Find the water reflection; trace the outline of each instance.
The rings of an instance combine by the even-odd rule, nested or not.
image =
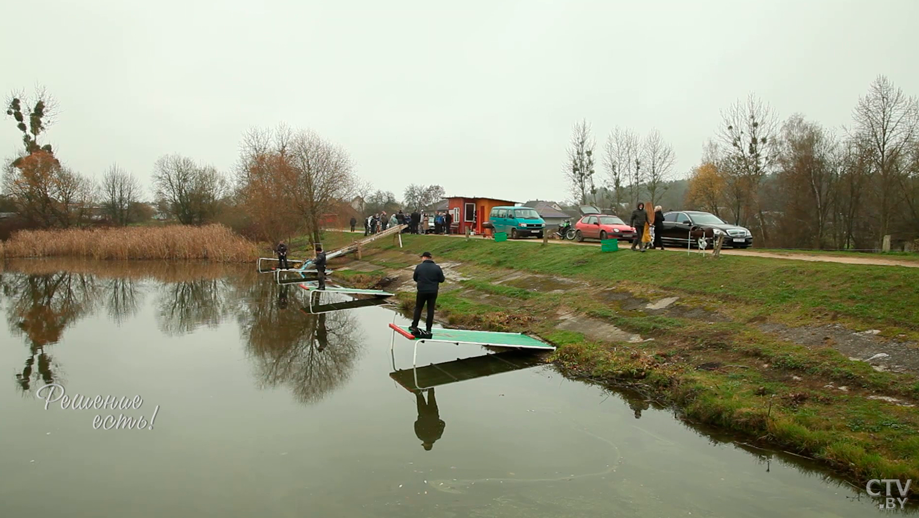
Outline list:
[[[264,389],[286,385],[301,403],[316,403],[348,380],[363,349],[363,340],[356,318],[352,313],[340,311],[332,313],[312,314],[306,311],[308,294],[299,289],[264,282],[249,285],[245,300],[244,310],[237,313],[241,334],[254,362],[260,384]]]
[[[434,443],[442,437],[445,427],[445,422],[440,419],[439,411],[435,397],[434,389],[427,389],[427,400],[426,402],[422,391],[415,391],[418,417],[414,425],[416,436],[422,441],[422,445],[425,450],[430,451]]]
[[[225,281],[218,279],[197,279],[193,280],[160,285],[157,301],[158,326],[163,333],[170,336],[177,336],[191,333],[201,326],[216,327],[229,312],[230,308],[225,303]]]

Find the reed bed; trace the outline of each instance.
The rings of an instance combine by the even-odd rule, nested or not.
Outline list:
[[[217,224],[199,227],[176,225],[157,227],[125,227],[119,228],[19,231],[2,246],[2,255],[7,258],[78,257],[100,260],[205,260],[215,262],[249,262],[258,258],[258,249],[256,244],[240,236],[227,227]]]

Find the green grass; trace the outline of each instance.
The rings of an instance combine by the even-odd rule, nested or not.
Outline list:
[[[861,485],[866,478],[919,478],[919,414],[914,409],[866,398],[881,394],[909,401],[919,398],[919,382],[911,375],[878,372],[863,362],[852,362],[831,347],[809,348],[784,341],[747,322],[753,318],[797,324],[843,322],[858,328],[919,336],[919,270],[727,256],[714,260],[677,253],[600,252],[596,247],[572,247],[407,235],[403,251],[383,242],[364,258],[380,266],[398,270],[414,263],[417,249],[432,250],[437,261],[459,261],[468,280],[445,288],[438,299],[438,312],[453,326],[533,333],[559,346],[553,360],[566,375],[610,384],[649,387],[658,401],[668,401],[689,420],[738,433],[749,441],[766,443],[815,458]],[[649,300],[677,293],[682,303],[733,316],[732,321],[707,322],[703,319],[647,314],[619,299],[602,297],[610,288]],[[557,329],[559,308],[567,310],[655,340],[628,344],[595,341],[582,333]],[[553,285],[540,290],[541,280],[495,283],[515,270],[587,281],[584,287],[556,293]],[[410,293],[398,294],[406,310],[414,303]],[[714,371],[696,368],[714,364]],[[827,387],[847,386],[847,392]]]
[[[851,257],[877,259],[889,259],[919,262],[919,253],[913,252],[881,252],[859,251],[839,251],[817,250],[760,249],[750,249],[750,251],[784,255],[794,254],[836,257]]]
[[[688,294],[699,294],[728,302],[735,301],[754,306],[763,314],[782,314],[792,320],[831,320],[840,318],[865,325],[890,328],[891,332],[908,331],[919,334],[919,269],[913,269],[831,263],[806,263],[751,257],[723,256],[719,260],[703,259],[697,252],[692,254],[651,252],[641,254],[626,250],[604,253],[599,248],[551,245],[543,247],[532,243],[497,242],[483,239],[468,240],[434,236],[404,236],[406,250],[424,249],[432,251],[436,260],[449,259],[471,264],[508,268],[603,282],[627,281]],[[385,249],[393,249],[389,243],[380,245]]]

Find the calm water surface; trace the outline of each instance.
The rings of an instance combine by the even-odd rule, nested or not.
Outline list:
[[[398,337],[391,356],[389,322],[407,322],[385,306],[362,307],[309,315],[306,293],[294,287],[283,288],[247,269],[195,265],[60,263],[9,264],[3,275],[0,363],[5,382],[0,383],[0,516],[137,517],[365,516],[640,517],[710,516],[727,517],[865,517],[879,514],[876,503],[813,469],[736,445],[680,423],[669,411],[656,409],[636,394],[616,393],[564,378],[529,355],[495,353],[476,346],[421,346],[419,365],[441,364],[418,372],[420,385],[440,383],[432,392],[415,393],[411,343]],[[141,408],[122,410],[62,410],[58,401],[46,408],[35,392],[48,383],[60,384],[69,395],[142,397]],[[153,424],[143,429],[93,429],[94,416],[153,417]]]

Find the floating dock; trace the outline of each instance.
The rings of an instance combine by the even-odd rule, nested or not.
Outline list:
[[[325,292],[358,295],[372,295],[380,297],[388,297],[393,296],[393,294],[382,290],[360,289],[356,288],[332,287],[328,287],[324,290],[319,290],[318,285],[313,285],[304,283],[300,283],[299,286],[303,289],[308,291],[321,293]]]
[[[393,336],[391,342],[391,352],[394,348],[395,334],[399,334],[413,342],[414,347],[413,358],[413,367],[417,365],[417,356],[418,344],[427,342],[480,345],[480,346],[551,351],[556,350],[554,346],[530,336],[519,333],[496,332],[452,329],[433,329],[431,338],[414,337],[411,332],[391,322],[389,326],[393,331]]]
[[[393,365],[394,371],[390,373],[390,377],[405,389],[411,392],[494,375],[534,367],[543,364],[539,355],[535,355],[528,351],[508,351],[499,353],[440,363],[418,368],[398,370]]]

